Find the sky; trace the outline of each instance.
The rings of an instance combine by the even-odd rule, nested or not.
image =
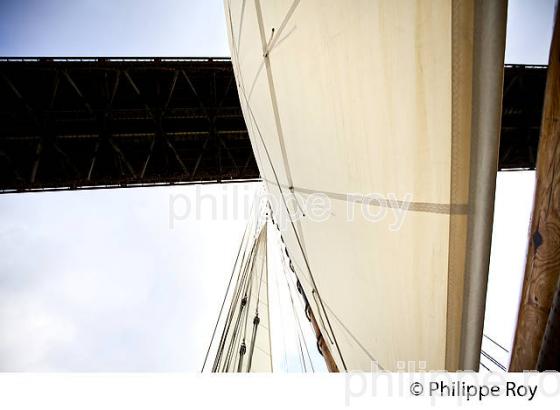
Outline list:
[[[509,171],[498,173],[496,188],[491,254],[485,316],[484,335],[481,348],[506,367],[508,366],[514,341],[515,327],[517,321],[518,305],[521,294],[528,243],[529,222],[531,214],[535,185],[535,171]],[[485,360],[486,365],[492,369],[491,363]],[[502,349],[492,341],[499,343]]]
[[[166,371],[199,370],[225,290],[245,225],[245,198],[252,199],[257,184],[244,183],[189,187],[158,187],[118,190],[9,194],[0,196],[0,370],[57,371]],[[191,205],[191,213],[183,219],[187,200]],[[171,225],[170,214],[179,216]]]
[[[552,35],[555,5],[558,2],[554,0],[509,0],[508,7],[508,15],[506,41],[505,64],[548,64],[548,54]]]
[[[223,0],[15,0],[1,0],[0,5],[0,56],[160,56],[181,56],[185,57],[206,56],[229,56]]]
[[[243,213],[189,215],[169,226],[170,204],[177,205],[182,200],[196,201],[201,196],[215,198],[217,209],[233,209],[235,189],[243,206],[254,194],[256,184],[214,185],[0,195],[0,371],[199,371],[245,224]],[[2,0],[0,4],[0,56],[229,56],[222,0]],[[509,0],[506,63],[546,64],[552,28],[553,0]],[[207,198],[201,209],[212,208]]]

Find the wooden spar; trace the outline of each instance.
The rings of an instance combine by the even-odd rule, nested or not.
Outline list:
[[[320,328],[313,312],[299,280],[297,282],[297,288],[298,292],[302,295],[305,303],[305,312],[307,317],[311,323],[317,339],[317,346],[325,361],[327,368],[329,372],[339,372],[338,367],[326,342],[323,336]]]
[[[310,305],[306,302],[306,313],[311,323],[317,338],[317,346],[325,361],[327,368],[330,372],[339,372],[338,366],[336,364],[328,346],[322,334]]]
[[[560,28],[559,13],[557,9],[550,53],[542,123],[536,170],[536,187],[524,281],[510,366],[510,371],[535,370],[560,271],[560,95]]]
[[[545,331],[539,354],[537,366],[538,371],[552,370],[556,371],[560,371],[560,351],[558,348],[560,345],[560,282],[559,280],[556,290]]]

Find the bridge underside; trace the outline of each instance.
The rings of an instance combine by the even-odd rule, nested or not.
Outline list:
[[[112,58],[22,58],[16,59],[0,59],[0,193],[44,190],[79,189],[254,180],[259,176],[240,106],[230,59],[190,58],[165,59],[161,58],[116,59]],[[545,67],[523,66],[506,66],[505,74],[500,161],[500,169],[532,169],[535,165],[546,76]]]
[[[37,59],[29,61],[10,60],[0,62],[0,188],[5,192],[69,188],[112,187],[252,179],[259,176],[241,111],[230,60],[214,59]]]

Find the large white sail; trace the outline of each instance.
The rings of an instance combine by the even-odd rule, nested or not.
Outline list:
[[[253,277],[250,289],[250,298],[247,307],[250,321],[246,326],[248,346],[247,351],[246,365],[241,368],[241,371],[252,372],[272,372],[272,357],[270,331],[269,308],[269,302],[268,297],[269,293],[268,274],[269,270],[268,257],[268,239],[267,241],[268,224],[265,223],[257,240],[255,260],[252,267],[253,273]]]
[[[372,365],[395,371],[413,362],[417,368],[451,370],[474,367],[468,346],[475,346],[481,326],[490,224],[500,108],[499,99],[505,28],[505,2],[442,0],[353,0],[224,0],[231,52],[242,108],[261,174],[273,199],[270,204],[276,221],[284,221],[282,234],[295,269],[319,325],[340,370],[369,369]],[[318,197],[328,212],[311,214],[309,204]],[[479,228],[479,243],[472,244],[472,233]]]
[[[232,279],[224,300],[224,306],[229,306],[227,311],[221,310],[216,329],[220,328],[220,333],[213,335],[209,350],[213,351],[214,357],[211,369],[214,372],[272,372],[272,357],[270,331],[268,271],[268,245],[267,236],[268,224],[257,217],[250,219],[242,241],[232,275]],[[203,369],[205,369],[208,358],[208,354]]]

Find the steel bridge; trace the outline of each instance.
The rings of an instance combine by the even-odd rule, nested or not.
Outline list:
[[[231,61],[225,58],[0,58],[0,193],[46,190],[81,189],[256,180],[259,174],[240,107]],[[506,66],[505,75],[499,169],[532,169],[535,165],[546,77],[546,66]]]

